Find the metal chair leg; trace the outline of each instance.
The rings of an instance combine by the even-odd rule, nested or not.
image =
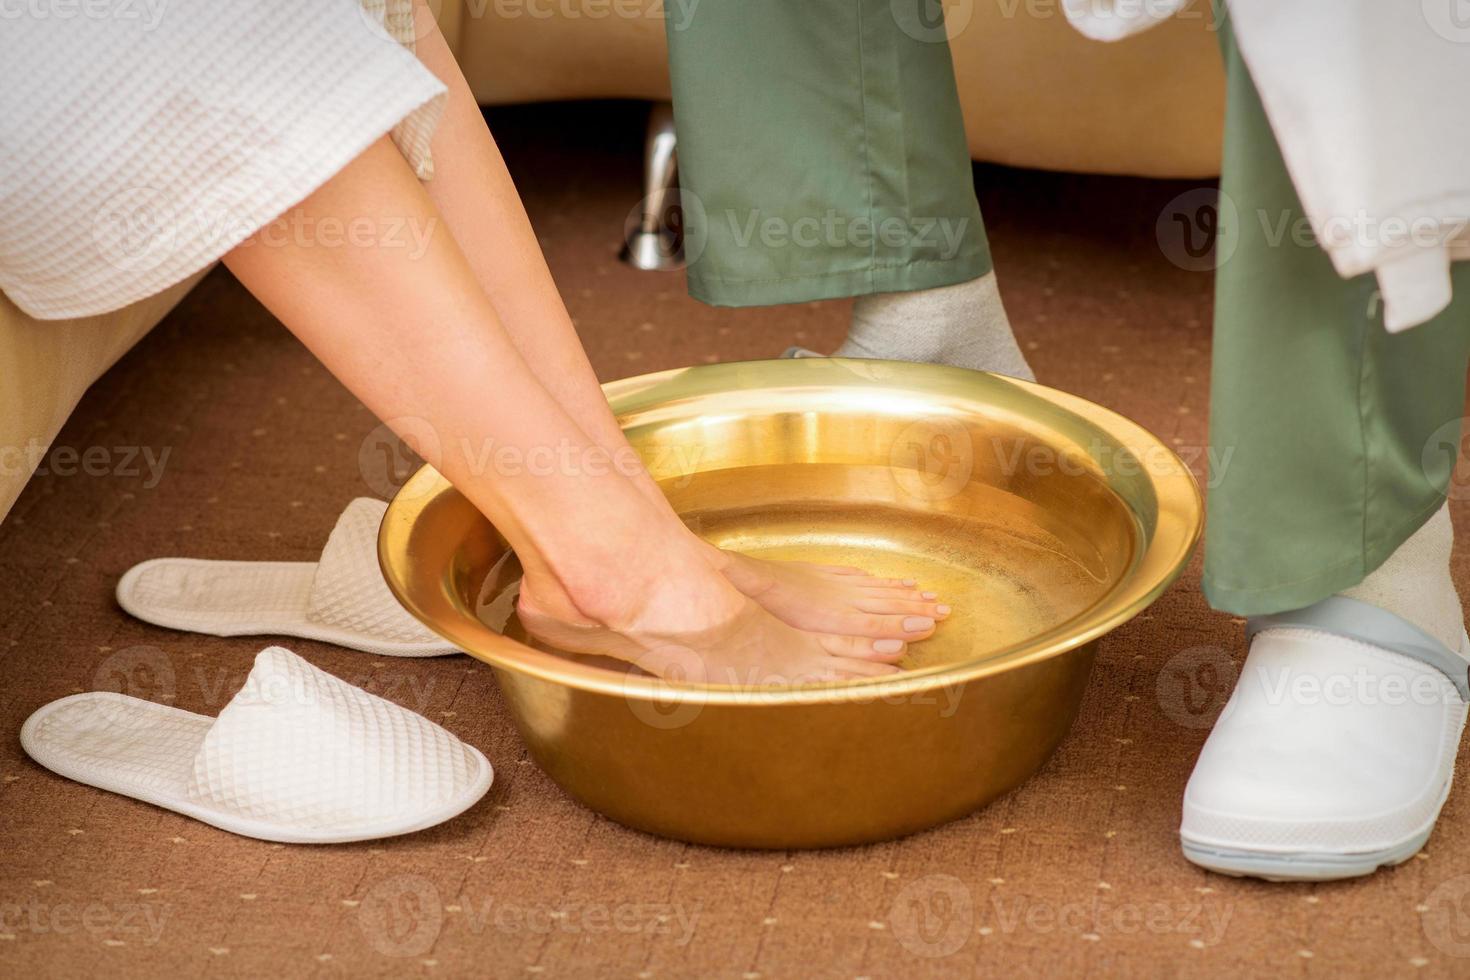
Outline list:
[[[669,218],[677,200],[677,153],[672,106],[668,103],[656,103],[650,112],[645,147],[644,197],[636,219],[627,230],[620,260],[638,269],[667,271],[681,268],[684,262],[682,233]]]

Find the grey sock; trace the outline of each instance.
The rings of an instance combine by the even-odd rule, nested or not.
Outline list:
[[[1358,585],[1341,594],[1393,612],[1441,641],[1452,650],[1460,650],[1464,632],[1463,613],[1459,598],[1450,575],[1449,563],[1453,540],[1452,524],[1446,504]]]
[[[848,337],[833,356],[889,359],[948,364],[1031,380],[1036,377],[1018,346],[1001,301],[994,272],[963,283],[917,291],[862,296],[856,300]]]

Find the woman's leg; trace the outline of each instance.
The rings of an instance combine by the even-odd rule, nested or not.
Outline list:
[[[699,552],[692,534],[667,520],[531,373],[433,204],[392,144],[383,138],[300,204],[225,257],[226,264],[367,406],[384,419],[411,417],[427,420],[442,446],[441,469],[507,536],[526,569],[521,608],[527,627],[559,646],[622,657],[660,674],[676,673],[725,683],[874,674],[889,671],[904,644],[804,633],[777,621],[731,587]],[[405,225],[428,233],[421,254],[374,236]],[[523,461],[541,451],[564,463],[545,468],[496,466],[508,447]],[[312,232],[326,221],[351,230],[346,244],[314,240]]]
[[[449,88],[444,112],[433,136],[434,177],[423,186],[498,315],[504,330],[536,378],[596,443],[616,452],[628,446],[607,402],[552,277],[519,196],[479,108],[426,4],[418,3],[416,54]],[[663,507],[664,497],[649,478],[644,490]]]
[[[435,174],[425,187],[498,314],[505,331],[534,375],[595,443],[614,453],[632,452],[609,407],[552,278],[519,197],[469,88],[426,7],[420,4],[417,51],[421,59],[448,87],[447,104],[433,141]],[[933,593],[921,593],[913,584],[855,574],[857,569],[820,567],[799,563],[768,563],[709,547],[704,552],[735,586],[785,621],[799,628],[877,637],[910,637],[892,617],[943,618],[949,611]],[[669,520],[678,521],[655,482],[641,468],[632,479]]]

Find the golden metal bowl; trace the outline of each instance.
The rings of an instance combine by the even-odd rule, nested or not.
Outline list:
[[[977,372],[902,362],[794,359],[695,367],[626,379],[604,387],[630,439],[690,526],[718,545],[760,556],[859,565],[938,590],[956,610],[931,639],[913,646],[902,673],[890,677],[783,689],[669,684],[621,665],[532,648],[513,618],[500,633],[504,593],[517,574],[496,529],[432,468],[419,470],[394,499],[379,533],[380,562],[393,592],[424,624],[493,668],[533,758],[568,794],[631,828],[699,843],[768,849],[846,845],[892,838],[965,815],[1019,784],[1045,762],[1069,729],[1084,693],[1098,638],[1146,608],[1183,569],[1202,523],[1199,490],[1184,464],[1152,434],[1109,410],[1057,390]]]

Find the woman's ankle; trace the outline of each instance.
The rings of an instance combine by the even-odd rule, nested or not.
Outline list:
[[[555,573],[527,574],[521,590],[522,600],[535,612],[569,623],[595,624],[620,632],[635,631],[676,632],[686,624],[702,626],[739,611],[741,599],[727,584],[708,556],[708,551],[719,551],[690,536],[687,540],[645,544],[622,555],[617,563],[578,562]]]

